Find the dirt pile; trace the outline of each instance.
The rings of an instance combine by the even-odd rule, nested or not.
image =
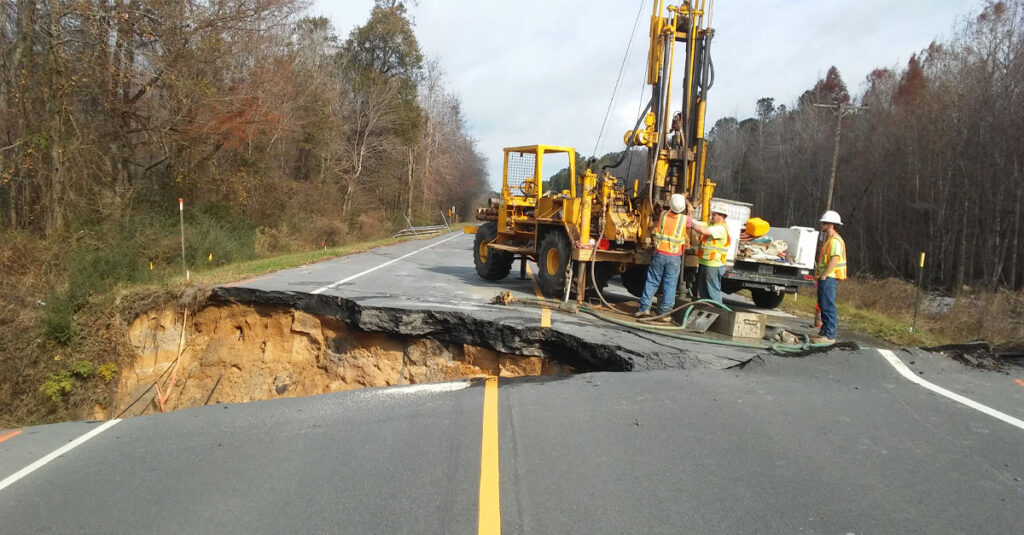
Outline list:
[[[373,334],[352,330],[338,319],[281,306],[235,303],[210,305],[184,320],[185,336],[182,340],[183,314],[176,309],[157,310],[139,316],[130,326],[129,338],[136,355],[134,362],[122,369],[112,415],[132,415],[169,410],[222,402],[241,402],[327,393],[366,387],[431,382],[487,375],[510,377],[573,373],[570,367],[541,357],[512,355],[466,344],[445,343],[429,338],[388,334]]]

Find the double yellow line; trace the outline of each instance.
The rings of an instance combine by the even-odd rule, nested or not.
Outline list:
[[[484,392],[479,498],[478,535],[499,535],[501,529],[499,474],[498,414],[497,410],[498,377],[491,376],[486,378]]]
[[[551,327],[551,312],[547,307],[541,309],[541,327]],[[528,264],[527,263],[526,268],[527,273],[530,277],[533,287],[538,298],[544,299],[544,297]]]
[[[501,535],[500,494],[500,480],[498,430],[498,377],[486,377],[484,388],[483,418],[482,429],[480,483],[478,501],[479,505],[478,526],[478,535]],[[551,311],[547,308],[541,308],[541,327],[551,327]],[[526,270],[537,296],[543,299],[543,295],[528,264]]]

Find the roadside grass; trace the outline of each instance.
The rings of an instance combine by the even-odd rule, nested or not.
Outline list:
[[[76,250],[70,240],[43,242],[27,232],[8,232],[3,234],[6,247],[0,249],[0,271],[8,275],[0,279],[0,377],[0,428],[42,424],[78,419],[113,417],[111,403],[118,384],[118,372],[135,357],[126,333],[133,320],[143,313],[169,306],[192,306],[210,287],[418,238],[384,238],[302,252],[293,252],[252,259],[253,254],[241,249],[235,254],[214,255],[213,262],[198,254],[187,254],[193,280],[186,282],[179,259],[174,263],[174,248],[161,242],[155,245],[167,251],[151,270],[139,241],[113,248],[104,243]]]
[[[359,253],[375,248],[417,239],[416,237],[403,237],[401,238],[386,238],[317,250],[287,254],[240,262],[219,266],[205,270],[201,268],[194,273],[193,280],[198,284],[216,285],[239,281],[249,278],[342,256]],[[172,280],[180,281],[182,277],[179,269],[176,274],[171,276]]]
[[[930,329],[923,328],[920,316],[916,332],[910,332],[912,318],[905,318],[900,314],[894,314],[866,308],[862,308],[854,304],[842,302],[844,297],[841,289],[837,299],[840,328],[860,331],[880,340],[901,346],[929,346],[953,343],[954,339],[937,334]],[[809,320],[813,319],[816,302],[814,288],[800,291],[795,300],[788,296],[779,307],[783,311]]]
[[[930,346],[984,340],[997,347],[1024,347],[1024,295],[1020,292],[999,291],[995,292],[964,292],[956,296],[956,301],[947,312],[929,310],[924,304],[926,293],[922,291],[915,333],[910,331],[914,316],[915,285],[898,279],[852,278],[840,283],[837,298],[840,328],[858,330],[879,339],[901,346]],[[815,289],[810,288],[799,291],[795,300],[789,295],[778,308],[799,317],[813,318],[816,301]]]

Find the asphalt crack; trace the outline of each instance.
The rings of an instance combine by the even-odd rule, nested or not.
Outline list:
[[[711,354],[700,344],[669,345],[653,336],[644,336],[625,329],[608,328],[593,339],[573,332],[583,330],[570,325],[558,328],[523,325],[522,317],[513,314],[493,320],[483,319],[463,310],[443,308],[403,308],[375,306],[337,295],[263,290],[245,287],[216,287],[210,297],[210,302],[278,305],[338,319],[349,328],[372,333],[427,337],[443,342],[473,345],[505,353],[527,356],[540,356],[571,366],[578,372],[599,371],[625,371],[676,368],[728,368],[751,359],[755,355],[722,348]],[[647,343],[625,345],[625,338],[614,334],[630,332]]]

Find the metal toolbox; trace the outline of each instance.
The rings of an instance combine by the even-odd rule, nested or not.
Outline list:
[[[741,338],[751,338],[760,339],[764,337],[766,326],[766,315],[752,312],[738,311],[721,311],[720,315],[711,326],[712,331],[732,337]]]

